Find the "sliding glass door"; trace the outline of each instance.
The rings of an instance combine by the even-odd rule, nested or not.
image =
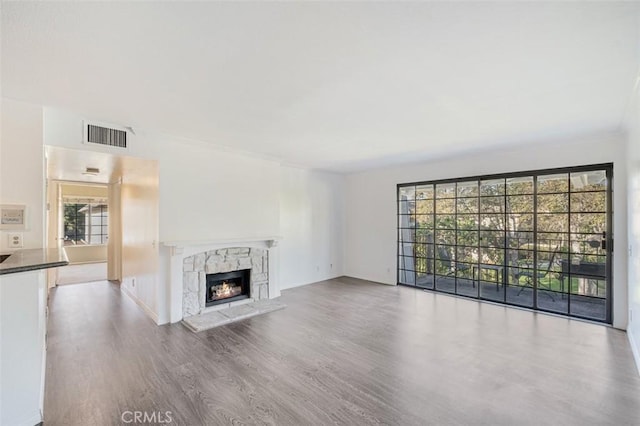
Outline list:
[[[608,164],[556,170],[539,171],[398,185],[398,283],[475,298],[605,322],[611,322],[611,190],[612,166]]]

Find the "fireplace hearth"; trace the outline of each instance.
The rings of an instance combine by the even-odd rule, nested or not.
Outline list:
[[[250,279],[251,269],[241,270],[223,273],[206,274],[206,283],[205,306],[208,307],[223,303],[227,303],[238,300],[245,299],[250,297]]]

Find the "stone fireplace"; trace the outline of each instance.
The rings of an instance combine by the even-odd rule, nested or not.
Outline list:
[[[243,238],[193,241],[164,241],[161,253],[167,261],[166,278],[170,283],[169,306],[170,322],[175,323],[183,319],[246,304],[280,297],[279,278],[279,258],[278,241],[281,237],[274,237]],[[207,276],[215,274],[225,274],[249,269],[247,288],[242,292],[249,296],[242,299],[224,300],[217,304],[208,303]]]
[[[269,298],[269,257],[267,249],[251,247],[231,247],[206,251],[183,258],[183,317],[201,314],[211,307],[237,302],[243,299],[260,300]]]

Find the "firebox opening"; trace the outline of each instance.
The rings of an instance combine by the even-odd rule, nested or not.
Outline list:
[[[206,279],[206,285],[205,304],[207,307],[222,303],[226,303],[250,297],[250,269],[246,269],[227,273],[207,274]]]

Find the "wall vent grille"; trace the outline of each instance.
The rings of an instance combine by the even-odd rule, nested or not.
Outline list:
[[[91,124],[86,124],[86,142],[106,146],[121,148],[127,148],[127,131],[121,130],[99,126]]]

